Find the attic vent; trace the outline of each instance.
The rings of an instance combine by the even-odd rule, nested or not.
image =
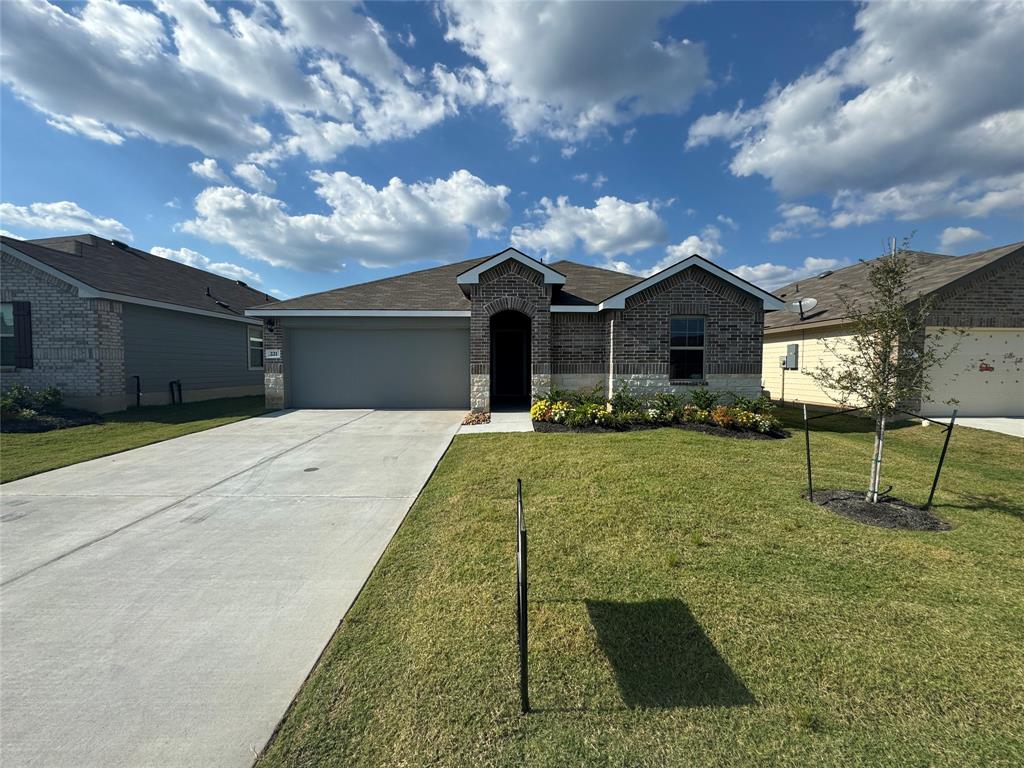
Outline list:
[[[110,244],[122,250],[128,250],[129,246],[125,243],[121,241],[115,239],[111,239]]]
[[[833,274],[833,270],[828,270],[818,275],[818,279],[824,278],[832,274]]]
[[[231,309],[230,305],[224,302],[219,300],[215,300],[215,303],[220,306],[226,309]]]
[[[236,284],[239,286],[248,288],[248,287],[247,283],[241,280],[235,280]]]

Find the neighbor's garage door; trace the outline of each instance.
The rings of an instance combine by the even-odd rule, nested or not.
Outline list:
[[[469,408],[469,337],[468,322],[461,326],[434,319],[362,322],[353,319],[327,323],[323,321],[311,327],[286,327],[285,349],[289,403],[293,407],[322,408]]]
[[[997,416],[1012,417],[1024,417],[1024,375],[1021,368],[1024,363],[1024,330],[994,330],[974,328],[961,338],[946,333],[939,343],[941,347],[948,348],[959,340],[959,347],[932,377],[932,393],[923,415],[947,416],[953,407],[944,403],[951,398],[959,399],[959,415],[967,417]]]

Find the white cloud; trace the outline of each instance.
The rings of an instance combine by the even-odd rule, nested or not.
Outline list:
[[[45,114],[53,127],[114,145],[134,136],[193,146],[211,156],[239,157],[249,152],[260,153],[267,163],[301,151],[318,160],[329,159],[348,146],[408,137],[444,118],[453,108],[426,73],[408,65],[390,48],[384,30],[361,6],[348,3],[262,2],[240,7],[194,0],[138,6],[100,0],[65,8],[40,0],[5,4],[0,40],[4,53],[3,79],[19,98]],[[268,126],[286,126],[278,136]]]
[[[568,159],[572,157],[576,154],[577,150],[576,146],[563,146],[560,151],[561,156],[565,159]]]
[[[234,166],[233,171],[234,175],[243,181],[253,190],[266,194],[273,192],[276,187],[276,182],[271,178],[260,168],[256,165],[249,163],[241,163]]]
[[[596,189],[600,189],[607,183],[608,179],[604,174],[598,173],[594,178],[592,182],[592,186]]]
[[[262,282],[261,275],[243,266],[229,262],[215,262],[203,254],[187,248],[173,249],[154,245],[149,251],[155,255],[165,258],[203,270],[211,272],[236,280],[240,280],[252,284],[258,284]]]
[[[649,267],[638,270],[629,269],[620,263],[611,266],[620,271],[632,272],[646,277],[657,273],[695,254],[710,260],[716,259],[725,253],[725,249],[721,242],[721,231],[716,225],[706,225],[699,234],[692,234],[676,244],[670,245],[665,249],[665,256]]]
[[[483,238],[500,233],[510,214],[508,186],[491,186],[467,171],[460,169],[447,178],[409,184],[396,177],[379,189],[345,172],[326,173],[319,171],[310,174],[318,195],[330,209],[330,213],[291,214],[282,200],[234,187],[210,187],[197,196],[195,202],[196,217],[182,225],[183,229],[214,242],[227,243],[242,253],[277,266],[285,266],[312,271],[336,271],[352,260],[368,267],[391,266],[412,262],[457,260],[466,252],[471,232]]]
[[[718,222],[734,230],[739,230],[739,225],[732,218],[724,214],[719,213],[716,219]]]
[[[622,140],[624,144],[630,144],[635,136],[637,132],[637,128],[630,128],[623,132]]]
[[[939,239],[939,248],[941,252],[948,253],[952,253],[965,243],[980,240],[988,239],[988,236],[979,230],[965,226],[957,227],[946,227],[942,232]]]
[[[201,161],[197,161],[190,163],[189,167],[193,174],[210,181],[226,184],[230,184],[230,180],[226,173],[220,168],[216,160],[211,158],[205,158]]]
[[[755,265],[743,265],[729,270],[738,276],[767,290],[772,290],[792,282],[820,274],[825,271],[835,269],[845,265],[838,259],[809,257],[804,259],[803,263],[794,267],[767,262]]]
[[[826,227],[826,221],[820,210],[815,207],[801,204],[782,204],[777,209],[783,220],[771,228],[768,237],[771,242],[779,242],[798,237],[808,231],[818,230]]]
[[[544,197],[532,214],[542,219],[535,225],[523,225],[513,228],[511,238],[513,245],[527,251],[541,252],[551,256],[564,255],[580,244],[588,254],[600,254],[608,259],[617,255],[633,253],[666,241],[665,224],[657,214],[655,205],[647,201],[632,203],[610,196],[599,197],[591,209],[570,204],[567,197],[561,196],[554,200]]]
[[[849,47],[836,51],[822,66],[783,86],[774,86],[759,106],[700,117],[690,129],[687,146],[692,148],[720,138],[730,142],[735,151],[729,168],[736,176],[762,175],[783,195],[790,198],[816,193],[835,196],[832,226],[847,226],[892,214],[904,218],[940,215],[950,207],[975,210],[974,216],[1020,206],[1024,195],[1017,189],[972,190],[975,186],[1015,177],[1024,170],[1024,90],[1020,85],[1020,41],[1024,36],[1024,15],[1018,2],[953,3],[901,2],[864,4],[854,22],[859,38]]]
[[[0,225],[13,226],[29,230],[39,230],[61,234],[71,234],[90,233],[129,242],[134,238],[129,228],[116,219],[96,216],[70,200],[50,203],[33,203],[26,206],[20,206],[9,203],[0,203]]]
[[[590,178],[589,173],[581,173],[575,174],[572,178],[576,181],[582,183],[588,182]]]
[[[180,201],[176,196],[170,200],[166,201],[164,204],[165,207],[173,209],[177,209],[181,208]]]
[[[707,62],[702,45],[664,35],[660,25],[680,10],[680,4],[652,3],[535,3],[479,2],[475,0],[448,0],[443,4],[448,25],[446,36],[482,64],[483,69],[468,66],[457,73],[456,80],[482,83],[463,104],[486,103],[499,107],[518,138],[537,131],[563,141],[575,141],[646,114],[680,114],[707,81]]]

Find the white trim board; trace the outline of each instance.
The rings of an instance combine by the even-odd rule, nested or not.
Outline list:
[[[251,320],[243,316],[233,315],[144,298],[102,291],[30,256],[5,243],[0,243],[0,250],[34,268],[60,280],[77,289],[79,298],[97,298],[204,316],[252,325],[258,325],[259,321]]]
[[[462,285],[479,283],[479,278],[482,273],[508,260],[513,259],[542,274],[546,284],[563,285],[566,281],[566,277],[562,274],[542,263],[512,248],[507,249],[457,276],[457,283]]]
[[[469,318],[472,313],[468,310],[372,310],[290,309],[282,309],[278,310],[265,308],[246,310],[246,317],[276,317],[280,318],[293,317],[381,317],[404,318],[454,317]]]

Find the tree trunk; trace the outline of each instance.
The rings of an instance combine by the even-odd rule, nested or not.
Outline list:
[[[885,416],[883,413],[876,421],[872,468],[870,486],[866,499],[869,503],[876,503],[878,499],[878,489],[880,485],[880,475],[884,442],[885,424]]]

